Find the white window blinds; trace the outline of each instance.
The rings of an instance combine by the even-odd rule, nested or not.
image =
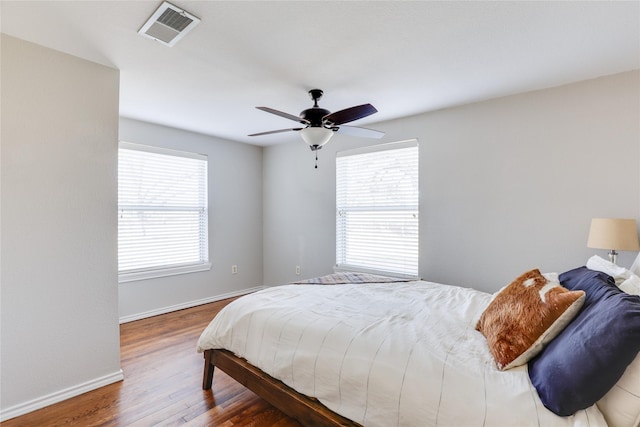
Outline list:
[[[418,210],[419,198],[418,175],[418,145],[416,140],[397,143],[385,144],[358,150],[343,151],[337,154],[336,165],[336,261],[339,268],[350,268],[413,276],[418,276]]]
[[[203,155],[122,142],[119,149],[118,174],[118,265],[120,282],[200,270],[209,269],[208,256],[207,158]]]

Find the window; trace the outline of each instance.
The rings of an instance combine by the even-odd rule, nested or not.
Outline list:
[[[122,142],[119,147],[118,174],[118,260],[119,281],[124,282],[209,269],[208,248],[207,156],[202,155]]]
[[[336,260],[338,269],[352,269],[399,275],[418,276],[418,205],[419,197],[418,174],[418,145],[416,140],[385,144],[337,153],[336,166]]]

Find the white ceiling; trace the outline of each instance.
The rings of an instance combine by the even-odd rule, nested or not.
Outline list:
[[[295,122],[254,109],[263,105],[296,115],[312,105],[307,90],[318,87],[325,92],[319,106],[334,111],[370,101],[380,112],[351,124],[375,128],[372,123],[466,103],[583,80],[640,68],[640,1],[530,1],[439,1],[198,1],[176,0],[171,2],[202,19],[200,24],[173,47],[167,47],[136,33],[162,1],[0,1],[1,32],[121,70],[120,114],[124,116],[258,145],[267,145],[300,138],[295,132],[250,138],[246,134],[296,126]]]

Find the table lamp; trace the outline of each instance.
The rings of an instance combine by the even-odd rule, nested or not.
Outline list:
[[[638,236],[635,219],[601,218],[593,218],[591,222],[590,232],[588,238],[587,247],[601,249],[609,249],[609,261],[615,264],[617,260],[617,250],[628,251],[636,251],[640,250],[640,245],[638,240]]]

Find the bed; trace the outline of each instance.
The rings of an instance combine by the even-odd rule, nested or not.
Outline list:
[[[196,349],[204,354],[203,388],[210,390],[215,366],[305,425],[423,426],[594,426],[637,427],[640,415],[640,298],[619,290],[610,275],[583,267],[556,277],[563,286],[550,286],[554,276],[545,275],[538,290],[523,274],[519,287],[550,299],[561,287],[563,298],[573,294],[569,320],[564,309],[552,323],[559,331],[528,344],[526,362],[521,354],[510,360],[511,365],[499,363],[488,333],[479,326],[487,317],[491,307],[505,307],[501,300],[514,283],[493,295],[471,289],[422,281],[409,281],[370,275],[336,274],[299,283],[273,287],[239,298],[221,310],[202,333]],[[563,356],[562,342],[575,340],[576,322],[591,329],[590,322],[602,322],[601,318],[586,315],[598,304],[589,297],[596,292],[582,290],[585,275],[604,289],[620,295],[631,314],[625,317],[621,343],[609,344],[615,358],[586,366],[590,373],[574,385],[579,388],[593,383],[593,371],[602,371],[602,363],[617,365],[604,381],[598,377],[594,393],[573,395],[565,390],[545,390],[547,383],[560,382],[559,388],[566,386],[567,364],[574,371],[580,371],[582,362]],[[590,359],[578,351],[575,358]],[[563,401],[560,408],[554,407],[557,400]],[[601,333],[611,335],[605,327]]]

